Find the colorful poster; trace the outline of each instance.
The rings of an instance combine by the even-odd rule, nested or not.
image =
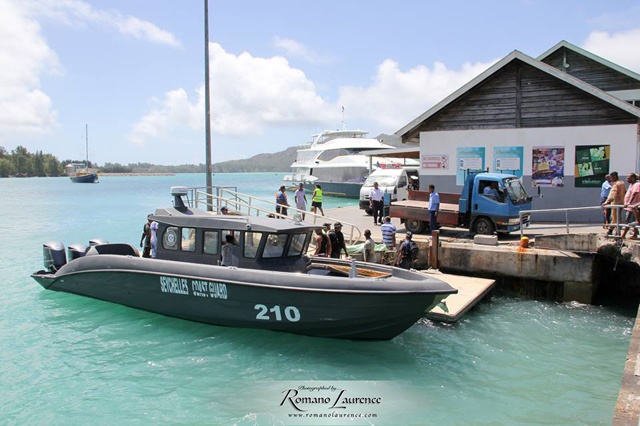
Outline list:
[[[504,147],[494,147],[493,155],[494,163],[494,170],[498,173],[507,173],[515,175],[522,178],[523,172],[523,156],[524,148],[521,146],[506,146]]]
[[[464,183],[465,179],[469,172],[478,171],[485,171],[485,147],[459,147],[457,150],[457,163],[456,184],[462,186]]]
[[[605,177],[609,172],[610,145],[591,145],[587,146],[575,146],[575,168],[574,172],[575,182],[575,187],[600,187],[604,181]]]
[[[564,157],[565,147],[534,147],[532,150],[532,186],[541,186],[564,187]]]
[[[449,169],[449,154],[435,154],[433,155],[426,155],[422,156],[421,167],[427,169]]]

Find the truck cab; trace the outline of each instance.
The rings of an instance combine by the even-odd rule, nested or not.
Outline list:
[[[372,213],[370,207],[369,194],[373,186],[374,182],[378,182],[379,188],[385,193],[390,194],[390,202],[407,199],[409,190],[417,189],[419,180],[417,168],[406,168],[380,168],[371,173],[367,178],[360,189],[359,202],[359,208],[363,210],[368,214]]]
[[[517,176],[497,173],[472,173],[466,178],[459,202],[459,212],[462,225],[479,234],[506,233],[520,230],[520,219],[519,214],[521,210],[530,210],[532,197],[528,195],[521,182]],[[523,225],[528,226],[529,220],[528,216],[523,219]]]

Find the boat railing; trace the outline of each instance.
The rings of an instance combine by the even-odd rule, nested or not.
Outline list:
[[[569,216],[571,212],[595,210],[603,211],[603,207],[599,205],[597,206],[562,208],[549,209],[527,210],[523,210],[519,212],[520,226],[520,235],[523,236],[524,230],[523,223],[526,217],[533,214],[537,216],[540,214],[563,212],[565,213],[565,222],[566,234],[570,234],[570,230],[572,229],[593,227],[594,223],[590,224],[571,223]],[[607,209],[617,209],[616,219],[616,223],[605,224],[604,226],[615,231],[618,236],[622,229],[628,226],[620,215],[624,212],[624,205],[617,205],[613,204],[607,206]],[[536,229],[547,229],[557,228],[558,226],[557,222],[556,222],[546,227],[544,226],[536,226]],[[529,221],[532,223],[530,218]]]
[[[289,214],[288,216],[278,214],[275,208],[277,204],[273,201],[262,199],[251,195],[238,192],[236,187],[212,187],[212,194],[207,193],[206,187],[194,187],[189,189],[187,204],[191,207],[202,209],[207,209],[211,201],[211,210],[220,213],[223,206],[230,210],[231,214],[236,213],[251,216],[257,216],[291,218],[295,220],[304,221],[320,225],[339,222],[343,225],[342,229],[345,236],[345,242],[350,245],[362,240],[362,232],[355,224],[307,211],[300,210],[294,207],[287,207]]]

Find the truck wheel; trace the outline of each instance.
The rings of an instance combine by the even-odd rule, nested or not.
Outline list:
[[[494,225],[492,221],[486,218],[480,218],[476,220],[474,225],[474,229],[477,234],[486,235],[491,235],[494,233],[495,229]]]
[[[372,209],[368,208],[365,208],[364,210],[367,215],[372,215]]]
[[[413,233],[423,233],[426,228],[426,222],[410,219],[405,221],[405,227],[407,231],[411,231]]]

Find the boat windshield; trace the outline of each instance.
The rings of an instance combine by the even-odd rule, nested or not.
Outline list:
[[[503,184],[509,197],[513,204],[519,204],[529,202],[530,198],[521,182],[518,178],[507,178],[503,180]]]

